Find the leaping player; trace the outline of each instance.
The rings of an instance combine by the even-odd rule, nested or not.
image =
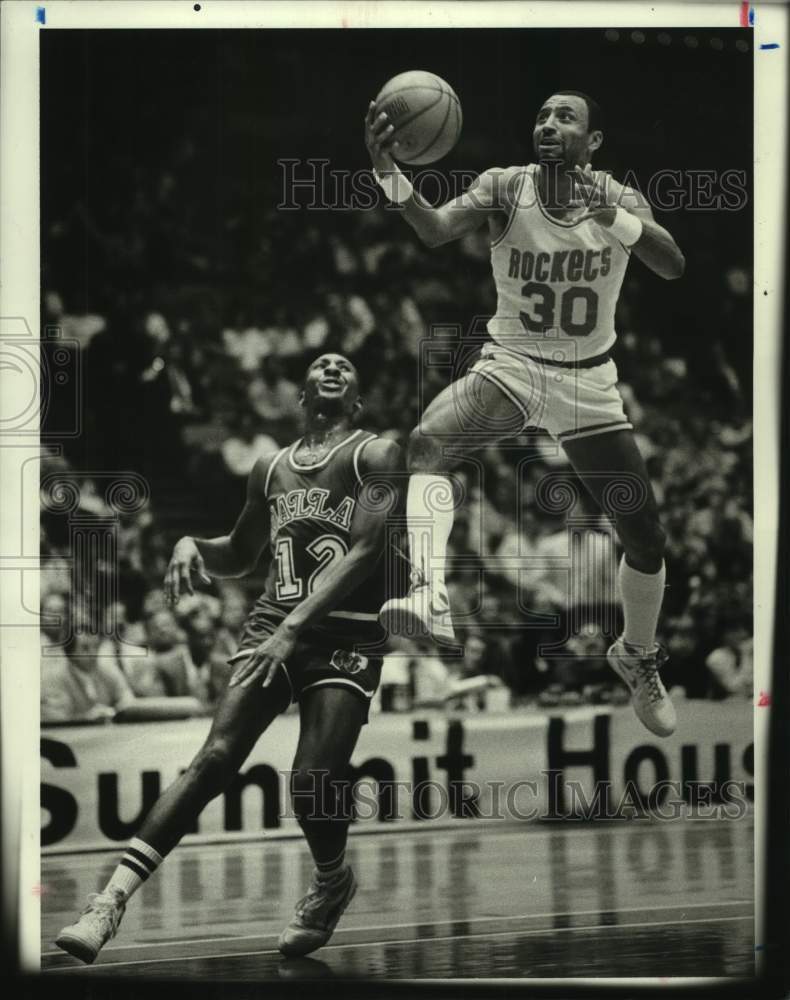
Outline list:
[[[227,788],[262,733],[294,701],[300,705],[300,731],[291,780],[294,809],[316,865],[311,885],[278,942],[285,956],[305,955],[325,944],[356,891],[356,881],[344,858],[350,816],[344,789],[349,762],[380,678],[382,660],[356,651],[383,638],[377,615],[387,593],[386,522],[398,501],[403,455],[396,444],[354,427],[362,408],[356,370],[344,356],[326,353],[309,366],[301,396],[307,423],[304,437],[270,457],[261,458],[250,473],[246,503],[230,535],[208,540],[183,537],[175,546],[164,585],[173,603],[184,592],[193,593],[192,578],[237,577],[253,570],[268,540],[272,558],[265,588],[246,621],[234,661],[237,666],[219,704],[208,737],[190,765],[153,806],[104,890],[93,895],[79,920],[61,931],[56,945],[85,962],[93,962],[104,943],[115,934],[128,901],[192,826],[208,802]]]
[[[473,411],[489,415],[489,439],[485,441],[485,415],[476,421],[474,447],[486,447],[502,439],[502,426],[541,426],[562,445],[574,469],[599,503],[614,481],[636,483],[642,501],[614,518],[624,553],[617,574],[625,621],[623,634],[609,647],[608,662],[630,688],[635,710],[643,725],[664,738],[674,731],[677,716],[658,673],[667,653],[655,640],[665,581],[665,538],[647,471],[617,388],[617,368],[609,353],[615,341],[615,308],[625,271],[632,253],[663,279],[676,279],[684,273],[684,257],[671,235],[654,220],[650,207],[637,192],[592,169],[590,160],[603,143],[601,112],[595,100],[575,90],[552,94],[539,109],[532,134],[537,163],[484,171],[464,194],[435,209],[417,194],[393,158],[398,148],[394,123],[371,101],[365,121],[366,143],[379,184],[426,245],[436,247],[458,239],[487,223],[498,307],[487,328],[492,340],[468,373],[439,394],[427,408],[409,440],[407,462],[410,475],[406,507],[414,581],[409,596],[384,604],[381,622],[392,633],[429,633],[438,639],[452,640],[453,631],[443,573],[453,510],[436,512],[426,499],[438,489],[451,496],[447,475],[457,461],[445,455],[441,441],[464,436],[464,415]]]

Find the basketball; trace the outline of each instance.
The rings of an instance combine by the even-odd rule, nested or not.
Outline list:
[[[400,144],[395,155],[398,160],[411,164],[426,164],[435,162],[447,154],[458,140],[462,125],[462,114],[459,99],[449,84],[438,76],[426,71],[415,70],[402,73],[389,80],[380,91],[376,99],[377,111],[386,113],[395,130],[394,138]]]

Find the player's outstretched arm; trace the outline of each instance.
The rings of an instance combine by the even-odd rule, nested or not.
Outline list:
[[[577,167],[575,180],[586,208],[583,218],[591,218],[604,228],[618,227],[617,214],[625,212],[639,220],[635,241],[628,244],[635,256],[662,278],[669,280],[681,277],[685,268],[685,257],[669,232],[655,221],[649,204],[640,192],[620,184],[610,177],[594,173],[589,165],[585,168]]]
[[[480,228],[492,213],[503,207],[499,192],[502,181],[502,171],[488,170],[479,175],[463,194],[439,207],[433,208],[415,191],[404,205],[403,216],[427,246],[436,247],[461,238],[465,235]]]
[[[370,103],[365,121],[365,140],[375,172],[381,178],[385,178],[391,200],[402,205],[404,217],[427,246],[434,247],[453,241],[481,227],[492,213],[504,207],[503,182],[503,170],[491,169],[483,172],[462,195],[437,208],[432,207],[413,188],[393,158],[393,152],[397,152],[398,143],[393,138],[394,128],[389,122],[386,114],[377,112],[375,102]]]
[[[640,237],[632,246],[633,254],[659,276],[668,280],[676,279],[683,275],[685,268],[685,257],[672,236],[667,230],[655,221],[651,208],[644,198],[636,192],[631,192],[636,200],[630,207],[626,202],[625,207],[642,222],[642,231]],[[628,192],[632,189],[624,189]]]
[[[164,588],[169,603],[176,603],[182,593],[193,594],[192,575],[210,584],[210,576],[222,578],[240,577],[254,569],[269,536],[270,516],[265,494],[265,482],[272,456],[265,456],[257,461],[249,476],[245,505],[231,533],[214,539],[200,539],[185,535],[175,546],[166,574]]]

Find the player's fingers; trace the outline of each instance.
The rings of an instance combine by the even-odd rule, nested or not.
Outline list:
[[[370,101],[365,118],[365,123],[369,128],[372,124],[376,115],[376,106],[375,101]]]
[[[582,175],[577,175],[574,179],[575,186],[573,200],[578,204],[584,205],[586,207],[594,207],[604,205],[604,194],[598,185]]]
[[[394,136],[392,132],[388,132],[377,142],[373,148],[378,155],[389,155],[394,146],[395,142]]]
[[[377,120],[372,129],[372,134],[374,141],[381,142],[387,139],[394,131],[394,126],[388,122],[378,122]]]
[[[181,585],[180,575],[176,564],[173,569],[172,580],[173,578],[173,596],[174,602],[177,602],[180,597],[182,592]]]
[[[241,684],[246,676],[247,669],[246,664],[237,669],[231,677],[229,681],[229,687],[234,687]]]
[[[268,655],[264,654],[257,658],[253,658],[252,669],[249,669],[241,683],[241,687],[248,687],[264,674],[268,667],[270,662]]]
[[[587,164],[585,168],[585,176],[592,190],[596,192],[602,203],[605,199],[606,193],[606,183],[605,176],[593,170],[590,164]]]
[[[195,560],[195,567],[196,571],[204,583],[209,584],[211,583],[211,579],[207,573],[205,568],[205,564],[202,556],[198,554]]]
[[[585,176],[578,172],[573,175],[571,188],[575,197],[589,200],[594,191],[594,187]]]
[[[262,687],[268,687],[273,680],[277,669],[279,665],[279,661],[272,659],[269,664],[265,675],[262,682]]]
[[[179,588],[175,565],[171,563],[169,568],[170,588],[170,600],[173,604],[178,600],[179,594]]]
[[[179,564],[179,583],[180,589],[184,592],[194,595],[194,593],[190,576],[189,568],[183,564]]]
[[[594,195],[589,195],[579,200],[578,207],[583,208],[589,212],[595,211],[604,207],[600,199]]]
[[[254,651],[253,653],[243,659],[239,665],[234,671],[229,682],[229,686],[236,686],[242,683],[252,669],[254,669],[256,661],[256,655]]]
[[[584,172],[581,167],[577,165],[574,167],[573,180],[580,187],[587,188],[591,187],[593,183],[591,178],[586,174]]]

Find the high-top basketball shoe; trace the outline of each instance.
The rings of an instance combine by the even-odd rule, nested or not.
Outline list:
[[[610,647],[607,654],[608,663],[627,685],[631,691],[632,703],[638,717],[645,727],[658,736],[667,737],[674,732],[676,725],[676,712],[659,675],[659,668],[666,662],[668,655],[665,649],[657,643],[651,652],[627,645],[621,636]]]
[[[410,638],[430,636],[439,641],[453,643],[455,639],[448,596],[444,584],[430,585],[418,570],[412,574],[411,586],[407,597],[392,599],[384,604],[379,615],[379,623],[391,634]]]
[[[109,889],[104,892],[89,895],[88,904],[77,922],[62,929],[55,942],[58,947],[86,963],[92,963],[105,943],[116,934],[120,921],[124,913],[127,899],[126,893],[119,889]]]
[[[315,872],[307,893],[297,904],[294,917],[281,934],[278,943],[279,952],[288,957],[304,956],[321,947],[329,941],[341,916],[352,900],[358,886],[351,869],[347,867],[333,878],[320,879]]]

